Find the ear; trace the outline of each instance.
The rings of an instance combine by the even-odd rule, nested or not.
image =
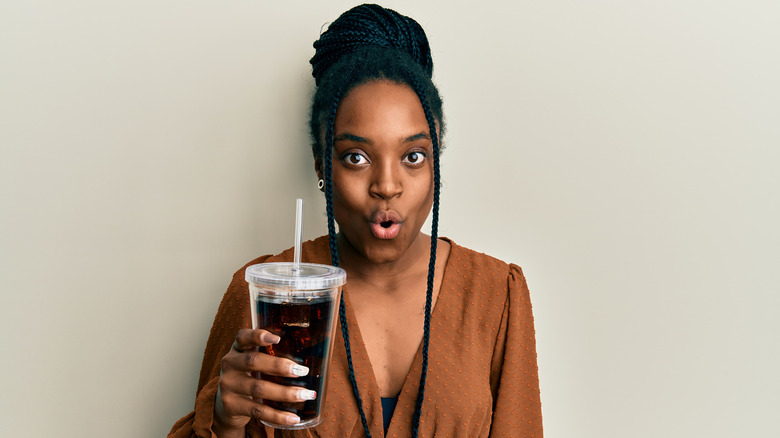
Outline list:
[[[317,175],[318,179],[323,179],[322,160],[322,159],[315,156],[314,159],[314,168]]]

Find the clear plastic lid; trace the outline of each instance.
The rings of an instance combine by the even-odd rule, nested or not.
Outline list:
[[[245,272],[245,280],[250,283],[273,288],[281,288],[295,290],[310,290],[329,289],[342,286],[346,281],[346,271],[337,267],[319,264],[301,263],[297,272],[293,270],[294,263],[264,263],[249,266]]]

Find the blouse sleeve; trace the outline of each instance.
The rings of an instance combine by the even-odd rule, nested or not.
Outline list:
[[[508,292],[491,367],[491,383],[494,401],[493,415],[490,435],[494,437],[514,436],[539,438],[543,436],[541,408],[533,316],[528,288],[521,268],[510,264],[508,280]]]
[[[243,277],[244,268],[234,274],[232,281],[221,302],[213,323],[204,353],[196,397],[194,410],[176,422],[168,434],[168,438],[217,438],[211,431],[215,401],[221,366],[221,359],[229,352],[239,329],[252,327],[249,306],[249,300],[246,283]],[[261,429],[254,427],[252,432],[246,435],[254,437],[265,437]],[[268,257],[253,260],[250,264],[265,262]]]

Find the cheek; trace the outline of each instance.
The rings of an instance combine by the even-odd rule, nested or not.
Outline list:
[[[341,208],[353,208],[357,205],[360,205],[364,200],[361,196],[361,186],[360,182],[341,177],[336,173],[334,173],[333,182],[333,191],[334,207],[338,206]]]
[[[421,175],[413,179],[414,190],[421,195],[418,196],[428,199],[429,197],[432,201],[434,190],[433,175],[432,169],[430,172],[424,175]]]

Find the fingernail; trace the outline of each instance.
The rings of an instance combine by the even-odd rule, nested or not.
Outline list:
[[[287,415],[286,418],[287,423],[291,425],[296,424],[300,422],[300,418],[297,416],[293,414],[289,414],[291,415]]]
[[[267,343],[276,344],[280,341],[280,337],[271,333],[264,333],[263,336],[263,341]]]
[[[308,367],[296,364],[291,367],[291,373],[295,375],[296,376],[306,376],[309,372],[309,371]]]
[[[316,392],[311,390],[303,389],[301,390],[300,390],[298,394],[298,398],[302,400],[312,400],[316,399]]]

